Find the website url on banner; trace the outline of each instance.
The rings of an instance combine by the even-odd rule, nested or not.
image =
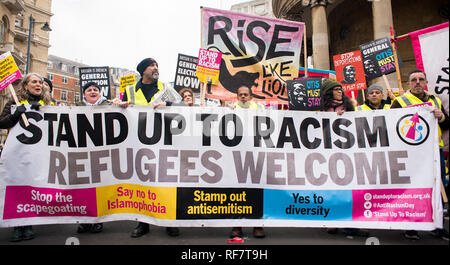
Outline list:
[[[431,195],[427,194],[388,194],[378,195],[374,194],[372,198],[373,199],[388,199],[386,200],[393,199],[421,199],[419,200],[425,199],[429,199]]]

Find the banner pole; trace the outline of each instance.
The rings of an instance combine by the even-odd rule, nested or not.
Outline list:
[[[20,102],[18,100],[17,96],[13,87],[10,83],[8,86],[8,87],[10,90],[12,96],[17,106],[20,106]],[[30,126],[29,125],[29,123],[26,117],[25,113],[21,113],[23,114],[21,116],[26,127]]]
[[[393,50],[395,62],[396,71],[397,79],[399,87],[399,93],[401,96],[404,92],[402,85],[401,76],[400,70],[399,67],[398,59],[396,46],[394,33],[393,28],[394,27],[390,26],[391,39]]]
[[[304,60],[305,74],[305,78],[308,78],[308,72],[307,55],[307,46],[306,29],[306,24],[304,27],[303,37],[304,47]]]
[[[203,83],[203,85],[201,87],[200,95],[201,99],[200,97],[201,102],[200,105],[203,106],[205,105],[205,93],[207,84],[205,83]]]

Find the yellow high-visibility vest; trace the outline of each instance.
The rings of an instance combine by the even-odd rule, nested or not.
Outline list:
[[[249,101],[249,108],[247,109],[264,109],[264,107],[260,104],[253,101]],[[240,102],[236,102],[233,104],[235,107],[236,108],[243,109],[242,105],[241,107],[239,103]]]
[[[29,104],[28,100],[24,100],[19,103],[22,105],[32,105],[30,104]],[[39,103],[43,106],[45,106],[45,104],[43,100],[41,100],[37,103]]]
[[[368,104],[364,104],[360,106],[358,106],[356,107],[356,111],[367,111],[374,110],[367,105]],[[384,104],[383,109],[390,109],[391,105],[387,104]]]
[[[24,100],[19,103],[22,105],[32,105],[26,100]],[[45,104],[43,100],[41,100],[37,103],[39,103],[43,106],[45,106]],[[52,106],[55,106],[55,103],[54,102],[50,102],[51,107]]]
[[[149,103],[140,88],[136,91],[135,85],[133,85],[127,86],[125,92],[127,96],[128,102],[129,102],[135,105],[150,105],[154,100],[156,95],[165,89],[165,84],[157,80],[158,84],[157,82],[158,93],[157,91],[154,96],[151,99]]]

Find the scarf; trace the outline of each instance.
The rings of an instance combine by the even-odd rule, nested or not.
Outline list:
[[[87,102],[83,96],[83,101],[86,106],[96,106],[100,105],[105,101],[107,100],[103,95],[96,103],[92,104]]]
[[[324,110],[327,112],[336,112],[338,110],[345,110],[345,108],[343,102],[343,101],[334,100],[333,98],[332,102],[331,107],[327,109]]]

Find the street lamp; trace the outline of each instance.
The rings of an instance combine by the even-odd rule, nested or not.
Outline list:
[[[37,22],[33,19],[32,15],[30,15],[28,33],[29,31],[28,40],[27,51],[26,70],[26,74],[30,73],[29,72],[30,62],[30,53],[31,43],[32,33],[34,26],[34,24],[44,24],[41,28],[41,30],[48,32],[52,30],[51,29],[49,26],[48,22]]]

